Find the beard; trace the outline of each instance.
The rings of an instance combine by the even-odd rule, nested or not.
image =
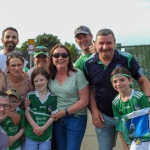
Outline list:
[[[6,42],[4,46],[7,51],[10,52],[14,50],[17,44],[13,42]]]

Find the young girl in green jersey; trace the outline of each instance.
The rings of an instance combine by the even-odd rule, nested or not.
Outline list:
[[[48,83],[49,76],[45,69],[43,68],[37,68],[32,72],[31,77],[31,82],[34,87],[35,87],[35,91],[29,92],[27,97],[30,101],[31,102],[29,106],[30,107],[27,107],[25,111],[26,117],[28,121],[27,126],[25,130],[26,139],[25,146],[25,150],[50,150],[51,145],[52,133],[52,125],[54,121],[54,118],[51,117],[51,114],[53,114],[57,111],[56,107],[57,105],[56,96],[52,96],[49,90],[47,85]]]
[[[130,146],[130,149],[135,150],[136,150],[142,147],[143,149],[143,150],[149,150],[150,146],[150,136],[147,141],[145,141],[143,139],[143,137],[139,137],[141,141],[140,141],[140,145],[137,141],[137,136],[136,139],[133,135],[132,139],[126,138],[125,140],[125,137],[122,131],[122,129],[120,129],[120,123],[123,116],[128,114],[139,110],[142,109],[150,107],[150,104],[147,97],[143,92],[137,91],[132,88],[132,78],[130,73],[126,68],[122,67],[117,67],[119,68],[114,69],[112,73],[111,74],[111,81],[114,89],[119,93],[114,99],[112,102],[112,107],[115,119],[119,120],[118,121],[117,124],[117,128],[115,128],[119,131],[120,137],[121,139],[123,144],[124,150],[128,150]],[[148,147],[145,149],[144,148],[144,147]],[[128,134],[127,138],[129,136]],[[132,142],[132,144],[130,143]],[[130,145],[131,144],[131,148]],[[130,126],[131,128],[131,125]]]

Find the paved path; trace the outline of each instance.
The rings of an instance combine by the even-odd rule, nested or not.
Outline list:
[[[82,143],[81,150],[98,150],[98,147],[96,135],[94,126],[92,124],[91,115],[89,111],[88,114],[88,120],[87,127],[84,138]],[[123,149],[119,136],[117,140],[116,147],[112,150],[123,150]]]

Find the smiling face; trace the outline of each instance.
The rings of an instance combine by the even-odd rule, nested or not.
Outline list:
[[[21,102],[16,96],[11,95],[9,96],[10,98],[10,109],[11,111],[15,111],[18,106],[19,106]]]
[[[92,40],[93,36],[88,34],[83,34],[81,33],[77,35],[76,38],[76,42],[82,50],[83,53],[86,54],[90,53],[89,50],[89,46],[93,45],[92,44]]]
[[[130,89],[131,91],[130,87],[131,81],[132,83],[132,78],[129,78],[125,76],[117,76],[112,79],[112,84],[115,90],[119,92],[120,93],[124,93]]]
[[[68,69],[69,59],[68,53],[67,52],[64,48],[60,47],[56,48],[53,52],[52,57],[52,61],[54,65],[55,65],[57,70],[64,69]],[[58,55],[57,56],[57,57],[54,56]],[[58,56],[59,54],[59,58]]]
[[[1,38],[1,40],[4,45],[4,48],[8,51],[6,52],[10,52],[13,51],[18,43],[19,42],[18,37],[16,32],[11,30],[6,30],[5,34],[4,32],[4,37]]]
[[[112,34],[109,34],[104,36],[102,35],[98,35],[95,42],[95,47],[97,51],[99,54],[99,58],[103,60],[108,60],[112,59],[112,58],[114,54],[115,46],[115,42],[113,37]]]
[[[46,68],[48,64],[48,57],[47,56],[43,54],[41,54],[37,55],[34,59],[34,64],[39,67],[42,67]]]
[[[36,75],[33,81],[34,81],[34,85],[36,90],[41,91],[43,91],[47,89],[47,87],[48,81],[44,75],[39,74],[37,75]]]
[[[21,59],[19,58],[14,57],[10,59],[8,64],[7,65],[8,71],[9,71],[11,75],[16,76],[20,76],[22,74],[24,65]]]
[[[6,97],[0,97],[0,122],[6,118],[9,111],[9,99]]]

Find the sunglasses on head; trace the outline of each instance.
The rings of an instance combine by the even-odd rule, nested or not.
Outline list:
[[[61,56],[63,58],[67,58],[69,56],[68,53],[55,53],[51,55],[55,58],[59,58]]]
[[[12,52],[7,54],[7,57],[15,56],[19,56],[22,57],[22,53],[18,51],[14,52]]]
[[[36,48],[35,47],[34,52],[41,52],[48,53],[48,49],[46,48]]]

